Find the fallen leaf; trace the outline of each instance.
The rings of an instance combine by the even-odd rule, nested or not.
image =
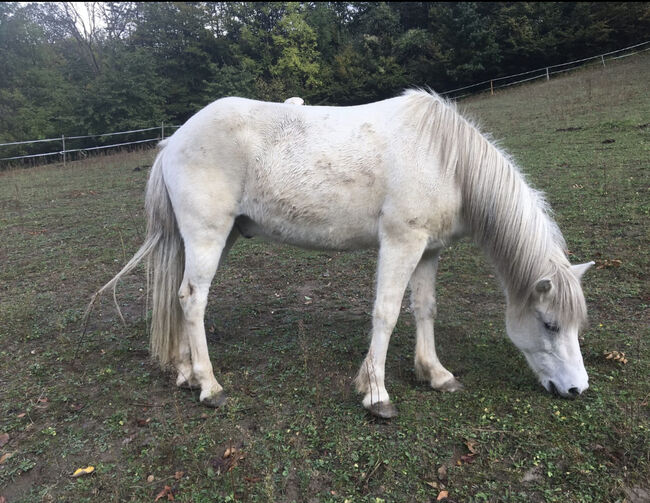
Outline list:
[[[93,466],[89,466],[85,468],[78,468],[72,475],[73,478],[77,478],[84,475],[89,474],[94,472],[94,468]]]
[[[244,480],[247,482],[252,483],[256,483],[262,480],[262,478],[260,477],[244,477]]]
[[[444,490],[442,492],[441,490],[437,497],[436,501],[440,501],[447,498],[448,496],[448,491]]]
[[[627,364],[628,362],[624,352],[615,351],[611,351],[607,352],[607,351],[604,353],[605,359],[609,360],[613,360],[623,364]]]
[[[166,497],[168,501],[172,501],[175,499],[174,498],[171,487],[166,485],[160,492],[157,496],[154,501],[157,501],[165,497]]]
[[[218,473],[223,473],[231,471],[235,467],[236,467],[239,461],[245,457],[245,453],[242,452],[233,447],[227,448],[222,457],[213,459],[212,462],[212,466],[216,469]]]
[[[5,497],[4,496],[0,496],[0,503],[7,503],[7,501]]]
[[[152,482],[153,482],[155,477],[153,475],[149,475],[147,478],[147,482],[151,483]]]
[[[445,465],[441,465],[438,470],[438,477],[440,481],[445,481],[447,478],[447,468]]]
[[[0,434],[0,447],[1,447],[8,443],[9,439],[9,434],[7,433],[2,433],[4,434]]]
[[[470,464],[475,461],[475,456],[476,458],[477,454],[470,454],[466,455],[462,455],[458,463],[460,465],[461,463]]]
[[[12,457],[14,453],[4,453],[0,458],[0,464],[2,464],[11,457]]]
[[[27,414],[24,412],[19,414],[18,413],[17,418],[21,418],[25,416]]]
[[[476,446],[479,445],[477,441],[473,439],[467,439],[465,442],[466,447],[467,447],[471,454],[477,454]]]
[[[184,473],[183,471],[176,471],[174,477],[176,480],[180,480],[183,477]]]
[[[426,484],[435,489],[438,489],[438,483],[436,482],[425,481],[425,485]]]
[[[138,426],[143,427],[148,425],[149,422],[150,424],[151,418],[146,418],[148,419],[136,419],[136,422]]]

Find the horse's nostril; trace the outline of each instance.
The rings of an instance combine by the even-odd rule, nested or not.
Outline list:
[[[580,395],[580,392],[578,388],[577,387],[573,387],[568,390],[568,393],[574,398]]]

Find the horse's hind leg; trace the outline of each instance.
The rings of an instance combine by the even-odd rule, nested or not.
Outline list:
[[[175,366],[178,373],[176,383],[177,386],[184,388],[196,388],[201,386],[194,374],[192,366],[191,349],[187,330],[182,330],[182,334],[179,334],[178,351],[175,361]],[[220,255],[219,262],[219,268],[223,265],[228,253],[240,235],[238,230],[233,226],[228,237],[225,245]]]
[[[222,257],[229,244],[229,237],[234,219],[225,217],[221,223],[218,218],[213,220],[214,224],[206,227],[200,227],[195,223],[203,220],[197,219],[185,226],[179,221],[185,249],[185,272],[178,294],[183,313],[183,330],[179,353],[183,367],[179,369],[177,384],[183,384],[185,378],[189,386],[198,385],[201,389],[200,400],[203,404],[213,407],[217,407],[223,404],[226,398],[222,387],[215,378],[208,351],[204,323],[204,317],[210,284]],[[191,361],[191,368],[187,364],[188,348]]]
[[[411,292],[411,302],[416,324],[416,337],[415,366],[416,376],[421,380],[428,381],[433,388],[442,391],[455,391],[460,390],[462,386],[447,369],[442,366],[436,354],[434,335],[434,321],[436,313],[435,283],[439,257],[438,252],[430,252],[424,254],[413,274],[410,282]]]

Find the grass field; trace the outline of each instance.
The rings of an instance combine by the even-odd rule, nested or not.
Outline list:
[[[121,325],[108,297],[98,305],[83,338],[80,319],[92,293],[112,276],[139,246],[143,236],[143,189],[153,152],[123,154],[0,174],[0,502],[169,501],[202,502],[430,502],[446,494],[452,502],[647,502],[650,489],[648,306],[650,179],[650,58],[641,56],[559,78],[467,100],[461,104],[515,157],[533,186],[546,191],[575,263],[594,260],[598,265],[586,274],[584,286],[591,319],[581,341],[591,388],[577,401],[560,400],[545,393],[504,333],[504,299],[490,267],[474,245],[463,240],[443,255],[439,274],[436,337],[440,359],[467,387],[461,394],[441,394],[415,382],[413,367],[414,326],[406,300],[387,355],[387,387],[401,414],[390,423],[367,416],[350,384],[367,349],[376,252],[310,252],[248,240],[239,242],[213,284],[206,320],[211,355],[218,378],[230,396],[227,407],[215,411],[198,405],[198,392],[176,389],[172,377],[148,361],[143,274],[134,274],[121,284],[117,296],[128,323]],[[74,470],[93,465],[93,474],[72,478]],[[624,352],[627,363],[605,358],[610,351]]]

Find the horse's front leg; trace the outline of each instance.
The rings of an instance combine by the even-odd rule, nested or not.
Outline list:
[[[411,303],[416,323],[415,371],[418,379],[429,382],[432,388],[442,391],[457,391],[462,389],[462,385],[440,362],[436,354],[434,334],[434,321],[437,309],[436,305],[435,286],[439,255],[438,251],[425,253],[414,271],[410,282],[411,292]]]
[[[426,236],[418,234],[414,235],[403,234],[394,239],[388,238],[382,239],[379,252],[377,279],[377,291],[373,314],[372,339],[368,353],[355,380],[357,391],[364,393],[363,406],[373,414],[385,418],[397,416],[397,410],[391,402],[384,384],[386,354],[390,338],[400,312],[401,303],[408,281],[426,246]]]

